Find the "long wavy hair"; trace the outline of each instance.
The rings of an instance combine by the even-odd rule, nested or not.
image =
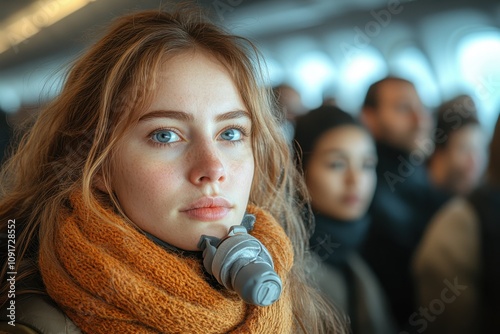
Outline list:
[[[301,179],[293,165],[287,142],[280,129],[280,122],[270,90],[265,87],[265,79],[261,69],[262,57],[252,43],[244,38],[232,35],[209,21],[199,9],[178,8],[172,13],[162,10],[138,12],[117,19],[104,37],[71,66],[60,95],[42,111],[34,124],[21,140],[15,152],[5,164],[0,176],[0,232],[6,233],[8,219],[16,219],[16,260],[17,282],[29,281],[39,275],[37,258],[40,249],[55,262],[54,248],[58,217],[62,210],[69,208],[69,196],[75,191],[80,191],[87,207],[98,215],[97,207],[106,202],[110,203],[127,219],[111,190],[108,196],[97,190],[96,181],[110,190],[110,162],[116,146],[126,131],[134,123],[133,110],[144,110],[153,97],[157,75],[163,63],[174,55],[195,49],[200,49],[214,56],[230,73],[251,116],[253,153],[256,167],[250,197],[250,202],[266,209],[279,220],[294,245],[294,266],[290,277],[297,331],[312,333],[342,333],[345,329],[341,318],[316,292],[308,283],[306,267],[312,265],[307,255],[309,227],[302,218],[303,204],[296,198],[307,198]],[[1,282],[5,281],[8,270],[6,260],[1,271]],[[2,285],[0,304],[6,303],[7,288]],[[33,285],[25,284],[27,288],[17,294],[32,292]]]

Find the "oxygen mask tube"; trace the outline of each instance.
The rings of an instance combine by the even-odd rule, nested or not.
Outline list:
[[[246,303],[262,306],[270,305],[280,298],[282,290],[282,283],[280,278],[274,270],[274,265],[270,253],[260,241],[247,232],[252,231],[255,220],[255,215],[246,214],[241,225],[232,226],[226,236],[221,239],[211,236],[202,235],[197,247],[203,251],[203,263],[207,272],[215,277],[217,281],[228,289],[235,291]]]

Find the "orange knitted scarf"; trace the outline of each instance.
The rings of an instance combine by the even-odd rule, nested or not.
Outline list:
[[[272,254],[276,271],[283,281],[283,293],[280,299],[270,306],[262,307],[246,304],[234,293],[207,281],[200,258],[184,256],[163,249],[127,223],[109,209],[101,208],[102,213],[107,217],[106,221],[100,220],[85,208],[79,195],[72,199],[73,212],[62,217],[57,226],[55,252],[40,250],[39,263],[42,276],[48,293],[80,329],[86,333],[263,333],[291,333],[293,329],[292,305],[287,277],[293,262],[293,252],[291,244],[284,231],[271,215],[258,208],[249,206],[248,211],[257,217],[252,235],[260,240]]]

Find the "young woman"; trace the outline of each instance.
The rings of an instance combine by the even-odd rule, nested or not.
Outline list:
[[[307,232],[299,213],[295,194],[302,191],[275,114],[269,92],[262,87],[263,80],[258,69],[259,57],[254,47],[245,39],[231,35],[210,23],[196,10],[185,9],[174,12],[150,11],[132,14],[118,19],[103,38],[72,66],[60,96],[43,111],[3,170],[0,211],[2,235],[15,233],[16,320],[46,333],[73,331],[92,333],[330,333],[343,331],[335,315],[307,283],[305,255]],[[251,234],[268,249],[283,287],[281,298],[267,307],[247,304],[235,293],[215,282],[205,270],[198,245],[202,234],[222,239],[231,226],[240,224],[247,212],[257,217]],[[2,308],[9,304],[8,288],[2,286]],[[7,263],[2,267],[2,282],[12,270]]]
[[[305,181],[310,194],[316,229],[311,239],[311,248],[325,264],[314,272],[323,293],[350,317],[353,333],[393,333],[394,329],[380,287],[371,271],[358,254],[358,250],[362,243],[369,226],[369,218],[366,213],[373,197],[376,183],[375,167],[377,163],[377,157],[373,140],[366,130],[350,115],[333,106],[323,106],[297,119],[295,137],[298,157],[302,156],[299,166],[304,172]]]

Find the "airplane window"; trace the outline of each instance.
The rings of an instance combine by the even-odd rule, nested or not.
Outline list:
[[[479,116],[483,124],[487,126],[489,131],[492,132],[500,107],[500,61],[500,30],[469,34],[464,37],[458,45],[457,60],[459,69],[465,83],[469,86],[475,98],[475,101],[482,112]]]
[[[2,86],[1,88],[0,86],[0,109],[5,111],[9,113],[17,111],[20,108],[21,104],[21,100],[18,94],[15,90],[10,87],[6,86]]]
[[[298,59],[295,65],[295,69],[292,76],[292,84],[301,92],[304,105],[309,108],[314,108],[319,106],[322,102],[323,92],[325,88],[332,83],[335,77],[336,69],[331,59],[324,53],[317,51],[313,51],[305,54]]]
[[[266,75],[269,82],[266,84],[268,84],[272,87],[277,85],[285,81],[285,72],[283,67],[276,59],[269,55],[265,54],[264,53],[265,64],[266,68],[264,69],[268,72],[264,74]]]
[[[429,107],[435,107],[439,105],[440,101],[440,96],[439,89],[436,83],[436,79],[427,59],[420,50],[415,47],[411,46],[398,51],[389,61],[389,66],[391,70],[391,73],[408,79],[414,83],[422,98],[424,104]]]
[[[384,59],[378,51],[372,47],[367,46],[360,52],[352,55],[341,70],[338,81],[339,90],[337,96],[338,106],[348,111],[357,112],[361,107],[363,98],[369,85],[387,75],[387,65]]]
[[[58,94],[62,86],[64,78],[64,73],[71,61],[72,57],[62,57],[56,60],[45,60],[41,61],[28,71],[24,72],[17,69],[12,71],[6,71],[0,78],[0,98],[3,108],[3,103],[7,103],[7,111],[16,112],[19,106],[15,108],[16,104],[8,101],[14,101],[14,94],[22,102],[20,104],[35,105],[42,101],[48,101]]]

